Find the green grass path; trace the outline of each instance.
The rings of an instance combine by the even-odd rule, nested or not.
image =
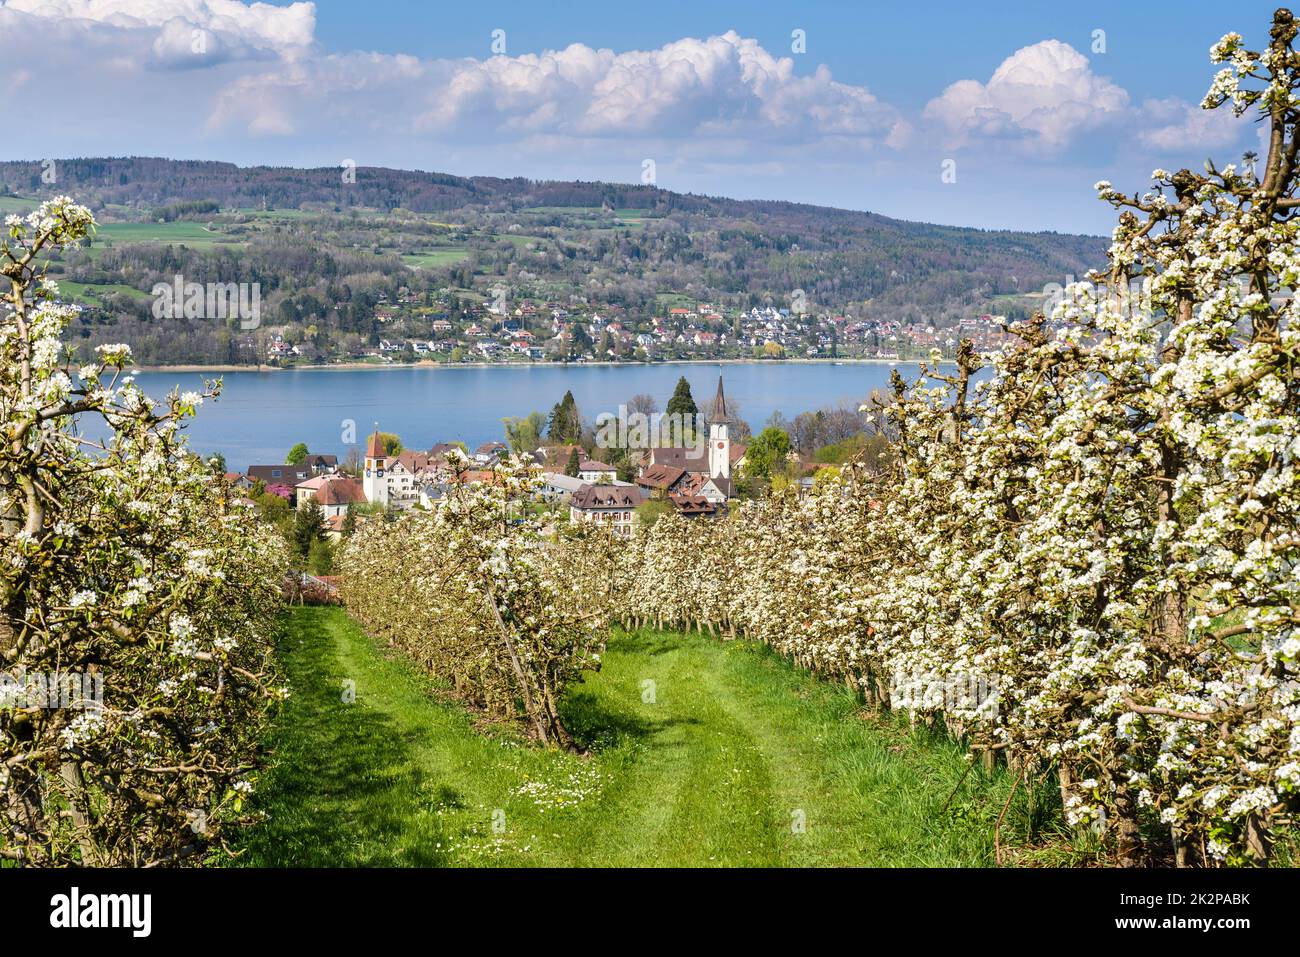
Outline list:
[[[609,646],[601,671],[570,690],[564,702],[565,721],[589,753],[580,755],[531,747],[510,729],[480,726],[464,708],[440,696],[433,682],[399,657],[379,648],[338,608],[291,611],[284,655],[292,694],[270,740],[272,766],[259,783],[256,805],[270,817],[247,834],[238,863],[253,865],[434,866],[438,865],[583,866],[941,866],[990,864],[993,825],[1010,783],[973,770],[948,811],[941,808],[966,767],[957,746],[894,722],[862,718],[851,694],[793,669],[760,646],[693,635],[647,632],[618,636]],[[344,702],[344,680],[355,682],[355,701]]]

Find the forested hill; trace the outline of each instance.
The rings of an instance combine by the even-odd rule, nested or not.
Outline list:
[[[65,193],[92,208],[100,227],[51,268],[67,294],[91,309],[69,332],[86,345],[129,340],[149,362],[255,362],[266,344],[228,335],[205,320],[160,321],[151,314],[150,289],[179,275],[204,281],[248,281],[260,284],[263,327],[294,342],[301,362],[373,357],[386,339],[400,351],[430,340],[441,354],[477,350],[480,340],[470,333],[501,289],[540,341],[553,336],[551,313],[566,310],[576,322],[572,341],[550,341],[548,355],[662,359],[746,357],[765,349],[788,355],[922,354],[952,339],[957,324],[986,315],[1022,318],[1043,302],[1043,288],[1105,264],[1106,240],[1100,237],[959,228],[907,222],[865,212],[774,201],[745,201],[677,193],[649,186],[472,177],[366,167],[297,169],[149,158],[94,158],[0,163],[0,213],[24,212],[48,196]],[[807,318],[794,325],[752,327],[740,315],[769,307]],[[624,327],[605,347],[582,338],[598,315]],[[672,311],[695,317],[660,334]]]
[[[872,213],[780,201],[742,200],[678,193],[646,185],[575,181],[535,181],[524,178],[464,177],[441,173],[357,166],[354,182],[344,183],[341,167],[298,168],[261,166],[241,167],[231,163],[142,157],[56,159],[56,189],[45,183],[43,161],[0,161],[0,185],[21,193],[74,189],[103,203],[147,207],[194,200],[212,200],[224,207],[272,206],[298,208],[305,204],[437,212],[471,208],[498,211],[544,207],[600,207],[647,210],[656,215],[679,213],[758,222],[792,229],[825,228],[874,229],[884,233],[1013,238],[1035,247],[1041,241],[1045,253],[1068,250],[1067,255],[1096,255],[1102,238],[1053,233],[1028,233],[941,227],[892,219]]]
[[[529,212],[535,225],[538,212],[551,212],[555,226],[562,226],[565,208],[633,210],[696,230],[707,225],[718,231],[723,253],[731,246],[787,251],[874,249],[862,265],[884,270],[872,287],[850,298],[868,298],[905,279],[915,279],[953,270],[963,272],[995,294],[1023,293],[1069,275],[1078,276],[1102,263],[1107,242],[1103,237],[950,227],[902,221],[872,213],[778,201],[738,200],[672,192],[652,186],[594,182],[533,181],[524,178],[462,177],[438,173],[368,167],[355,169],[355,182],[345,183],[341,168],[240,167],[229,163],[128,157],[56,160],[56,184],[44,184],[42,162],[0,162],[0,186],[25,195],[67,192],[94,207],[127,207],[147,216],[155,209],[185,202],[210,201],[222,208],[290,208],[335,211],[355,207],[423,213],[478,212],[483,214]]]

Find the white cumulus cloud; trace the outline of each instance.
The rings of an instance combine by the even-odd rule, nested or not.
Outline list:
[[[10,14],[19,14],[62,26],[66,32],[116,31],[134,36],[123,41],[129,44],[143,32],[153,38],[150,47],[155,65],[198,68],[226,61],[270,56],[299,57],[315,40],[315,4],[310,2],[295,2],[285,8],[262,2],[244,3],[239,0],[6,0],[2,8]]]
[[[0,56],[11,84],[9,158],[147,154],[319,166],[350,157],[361,163],[491,175],[636,181],[650,157],[665,188],[803,198],[839,205],[890,208],[894,214],[951,216],[953,191],[935,191],[938,140],[949,155],[985,143],[985,155],[962,167],[963,184],[982,174],[1001,200],[1021,204],[1027,170],[1067,190],[1124,172],[1225,155],[1250,127],[1220,111],[1207,113],[1180,99],[1146,99],[1139,104],[1070,45],[1052,38],[1014,51],[986,78],[962,78],[931,99],[921,112],[904,113],[862,83],[847,83],[805,56],[784,56],[735,31],[673,39],[649,50],[614,50],[579,44],[519,55],[433,59],[398,53],[327,50],[316,38],[316,6],[309,2],[264,3],[241,0],[0,0]]]
[[[409,113],[409,123],[418,131],[512,138],[534,133],[589,137],[661,135],[717,137],[746,136],[798,141],[834,136],[894,143],[906,128],[900,114],[863,87],[837,82],[823,65],[809,75],[796,75],[792,59],[774,57],[755,40],[730,32],[704,39],[683,38],[653,50],[618,52],[575,44],[559,50],[483,59],[431,60],[376,54],[329,55],[280,67],[256,78],[256,86],[301,117],[299,126],[325,114],[342,115],[381,91]],[[248,95],[250,80],[243,80],[222,91],[213,122],[254,124],[267,106]]]
[[[1150,149],[1165,152],[1191,149],[1207,151],[1227,148],[1239,142],[1243,134],[1253,123],[1253,116],[1236,117],[1229,108],[1206,110],[1175,97],[1159,99],[1149,99],[1143,102],[1140,112],[1139,143]]]
[[[1130,104],[1128,93],[1108,79],[1093,72],[1088,59],[1066,43],[1051,39],[1022,48],[1004,60],[985,84],[969,78],[952,84],[925,107],[924,118],[941,126],[957,142],[983,137],[1019,138],[1057,150],[1077,136],[1127,116]]]

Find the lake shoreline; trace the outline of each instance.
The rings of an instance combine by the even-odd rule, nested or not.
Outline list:
[[[516,365],[394,367],[388,374],[370,374],[371,367],[335,370],[333,374],[264,375],[239,369],[231,373],[178,371],[175,367],[137,374],[135,382],[157,401],[175,389],[195,391],[204,380],[224,379],[223,393],[185,424],[193,448],[206,456],[221,451],[235,470],[250,464],[283,462],[286,450],[303,441],[314,452],[343,457],[375,427],[401,435],[407,448],[426,448],[443,441],[462,440],[471,448],[504,438],[502,419],[550,410],[567,392],[592,421],[601,411],[614,413],[634,395],[651,395],[661,409],[685,376],[697,400],[714,395],[720,370],[724,378],[729,411],[753,424],[765,423],[778,410],[787,418],[824,408],[857,408],[874,389],[888,390],[892,372],[915,379],[917,364],[820,360],[711,363],[520,364]]]
[[[847,358],[810,359],[806,358],[775,359],[678,359],[659,362],[610,361],[526,363],[463,362],[457,363],[427,361],[380,364],[355,362],[284,367],[280,366],[220,365],[190,364],[133,366],[131,371],[143,373],[197,373],[254,372],[326,371],[386,371],[396,369],[455,369],[512,368],[626,367],[641,368],[675,365],[806,365],[814,364],[841,365],[917,364],[928,359]]]

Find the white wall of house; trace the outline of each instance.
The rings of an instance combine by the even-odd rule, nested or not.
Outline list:
[[[716,504],[726,504],[727,496],[710,480],[701,485],[696,493]]]
[[[632,535],[634,516],[634,511],[628,508],[610,509],[580,509],[570,505],[570,522],[585,522],[612,527],[615,533],[626,538]]]

